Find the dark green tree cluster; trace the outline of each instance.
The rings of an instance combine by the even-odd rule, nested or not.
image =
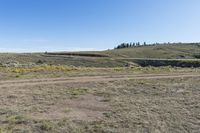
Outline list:
[[[133,47],[146,46],[147,45],[145,41],[142,45],[140,42],[135,42],[137,43],[133,42],[134,43],[129,42],[131,43],[122,43],[116,47],[115,48],[115,49],[128,48]]]
[[[135,42],[137,43],[122,43],[116,47],[114,48],[117,49],[127,48],[136,47],[150,46],[163,45],[178,45],[182,44],[193,45],[199,45],[200,47],[200,43],[199,42],[191,43],[184,43],[180,42],[176,43],[169,43],[171,42],[165,43],[154,43],[148,44],[145,42],[141,44],[140,42]]]

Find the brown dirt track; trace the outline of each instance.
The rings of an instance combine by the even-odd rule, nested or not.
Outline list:
[[[135,80],[144,79],[160,79],[177,78],[187,78],[196,77],[200,77],[200,74],[182,74],[178,73],[180,74],[149,74],[131,75],[123,75],[105,76],[86,76],[76,77],[72,77],[50,78],[35,79],[19,80],[12,80],[0,81],[0,87],[11,87],[28,86],[40,85],[51,84],[70,83],[79,83],[90,82],[94,82],[109,81],[122,80],[137,79]]]

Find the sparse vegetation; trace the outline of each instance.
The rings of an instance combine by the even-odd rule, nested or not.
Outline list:
[[[1,132],[46,132],[50,133],[63,132],[147,132],[182,132],[186,131],[190,132],[194,132],[198,131],[198,124],[199,104],[198,106],[200,92],[199,89],[199,79],[187,78],[179,78],[177,79],[169,79],[127,80],[114,81],[110,82],[105,82],[71,83],[64,83],[57,85],[45,85],[29,86],[9,88],[5,89],[0,87],[2,94],[0,100],[4,100],[4,103],[0,104],[0,126]],[[10,97],[11,93],[16,96]]]
[[[112,133],[121,132],[199,132],[199,97],[200,93],[199,88],[199,81],[198,74],[200,72],[198,59],[191,59],[198,57],[199,45],[189,44],[187,45],[179,44],[177,45],[159,45],[119,49],[97,52],[94,54],[101,55],[108,55],[108,57],[86,56],[87,52],[80,56],[81,53],[71,55],[59,54],[58,55],[45,53],[29,54],[1,54],[0,77],[0,92],[1,90],[0,103],[0,133],[22,132],[27,133],[31,132],[40,133],[58,133],[63,132],[78,133],[86,132],[91,133],[95,132],[99,133],[106,132]],[[166,59],[175,57],[179,59]],[[180,59],[181,58],[192,58],[190,59]],[[151,57],[156,59],[146,59]],[[159,57],[164,59],[157,59]]]

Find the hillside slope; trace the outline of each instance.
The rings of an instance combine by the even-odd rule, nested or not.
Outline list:
[[[188,44],[176,44],[172,45],[162,45],[148,46],[144,46],[129,48],[118,49],[102,51],[94,51],[72,52],[42,53],[23,53],[19,54],[15,53],[4,53],[0,54],[0,66],[22,66],[19,64],[26,65],[38,64],[67,65],[77,66],[94,67],[117,67],[133,65],[150,66],[148,65],[155,66],[169,66],[192,67],[200,67],[200,60],[197,59],[200,57],[200,45]]]
[[[111,57],[115,57],[134,58],[153,58],[172,59],[192,59],[197,58],[200,53],[200,45],[190,44],[176,44],[172,45],[161,45],[149,46],[145,46],[129,48],[117,49],[105,51],[102,53],[110,55]]]

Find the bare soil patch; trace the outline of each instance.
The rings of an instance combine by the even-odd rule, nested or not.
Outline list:
[[[71,120],[88,121],[93,121],[102,120],[104,117],[103,113],[107,112],[110,108],[108,104],[109,103],[102,102],[102,97],[91,95],[93,94],[86,94],[74,99],[68,99],[60,103],[54,105],[49,108],[48,111],[40,113],[33,113],[32,116],[34,118],[39,119],[54,120],[67,118]]]

